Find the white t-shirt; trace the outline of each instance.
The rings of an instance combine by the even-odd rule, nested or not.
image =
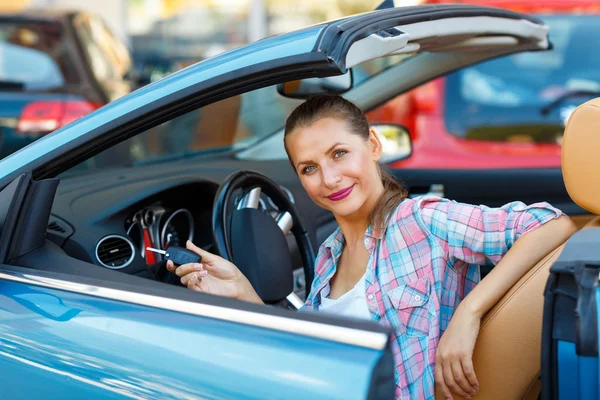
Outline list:
[[[318,311],[323,311],[328,313],[350,317],[366,319],[371,320],[371,314],[368,308],[366,296],[366,288],[365,275],[363,275],[352,289],[347,292],[337,299],[333,300],[325,297],[321,298],[321,304]]]

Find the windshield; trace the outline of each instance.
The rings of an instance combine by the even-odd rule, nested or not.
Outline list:
[[[231,151],[247,147],[267,136],[282,129],[288,115],[302,101],[289,99],[279,95],[275,86],[271,86],[226,99],[187,113],[157,126],[112,147],[72,169],[68,174],[88,172],[109,167],[135,166],[150,163]]]
[[[77,83],[78,79],[71,61],[68,56],[63,31],[60,25],[53,23],[21,22],[0,22],[0,80],[6,84],[11,83],[21,85],[23,90],[46,90],[69,84]]]
[[[285,98],[279,94],[276,86],[270,86],[220,101],[187,113],[148,130],[114,146],[71,169],[65,175],[80,174],[110,167],[126,167],[241,150],[246,148],[273,134],[282,130],[288,116],[303,100]],[[353,68],[354,85],[360,85],[387,69],[402,62],[415,54],[392,56],[365,62]]]
[[[600,16],[565,15],[538,16],[549,25],[550,39],[554,47],[552,51],[522,53],[485,62],[448,75],[445,99],[445,120],[447,128],[452,134],[469,139],[508,141],[515,140],[531,142],[560,142],[565,121],[576,106],[590,99],[594,92],[600,91],[600,53],[591,49],[588,44],[600,33]],[[564,95],[576,91],[589,92],[583,95],[573,96]],[[556,101],[556,104],[544,111],[544,107]]]

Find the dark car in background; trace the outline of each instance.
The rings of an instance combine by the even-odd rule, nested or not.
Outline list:
[[[141,82],[133,70],[130,52],[124,43],[110,31],[103,20],[92,14],[85,12],[38,9],[19,14],[0,14],[0,157],[5,157],[44,135],[61,127],[109,102],[130,92]]]

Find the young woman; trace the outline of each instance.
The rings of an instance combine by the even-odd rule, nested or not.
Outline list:
[[[340,227],[320,246],[316,262],[315,278],[305,306],[317,310],[373,320],[394,328],[393,349],[396,368],[396,397],[404,399],[434,399],[434,382],[449,400],[452,392],[468,399],[478,391],[478,382],[472,366],[472,354],[482,317],[533,265],[570,236],[575,230],[573,223],[558,210],[545,203],[529,205],[516,201],[499,208],[469,205],[431,196],[409,199],[406,190],[378,165],[383,150],[380,140],[359,108],[339,96],[324,95],[310,98],[293,112],[286,122],[284,141],[289,159],[307,193],[315,203],[333,213]],[[190,289],[257,303],[263,303],[248,281],[233,264],[188,243],[187,247],[204,257],[202,264],[186,264],[175,269],[171,263],[166,267],[181,278],[181,282]],[[491,273],[480,283],[479,266],[490,262],[496,265]]]

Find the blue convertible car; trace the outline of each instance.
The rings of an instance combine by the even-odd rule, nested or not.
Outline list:
[[[549,50],[548,27],[534,18],[495,8],[447,5],[382,9],[268,38],[191,66],[113,102],[0,161],[0,372],[0,397],[25,399],[48,398],[323,399],[390,399],[395,393],[389,330],[376,324],[293,310],[300,305],[313,276],[315,247],[337,226],[331,214],[315,206],[302,189],[285,156],[282,140],[284,119],[309,93],[339,92],[367,111],[411,88],[453,70],[509,53]],[[542,293],[549,258],[529,273],[485,318],[475,353],[475,365],[481,387],[478,399],[535,398],[539,393]],[[395,171],[415,195],[431,192],[466,202],[494,205],[517,199],[527,202],[548,200],[574,217],[589,218],[589,214],[570,200],[558,169],[493,171]],[[161,267],[161,257],[145,251],[148,246],[160,248],[183,244],[186,239],[236,262],[271,307],[259,306],[189,291]],[[376,125],[382,136],[388,161],[411,156],[410,133],[398,126]]]

